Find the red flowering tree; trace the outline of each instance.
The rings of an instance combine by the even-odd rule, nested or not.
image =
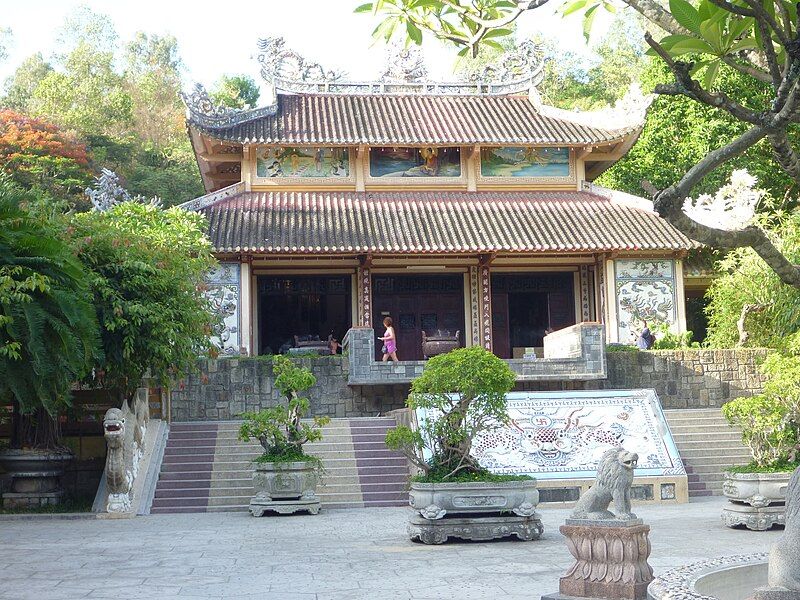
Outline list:
[[[40,119],[30,117],[9,109],[0,109],[0,170],[4,171],[17,183],[25,188],[38,187],[45,189],[57,196],[80,196],[92,180],[92,171],[86,146],[70,135],[52,124]]]

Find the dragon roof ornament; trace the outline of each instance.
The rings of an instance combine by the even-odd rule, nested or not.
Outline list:
[[[423,77],[410,77],[403,79],[384,75],[384,80],[361,82],[344,80],[344,72],[324,69],[320,64],[305,59],[295,51],[286,48],[285,40],[280,37],[271,37],[258,40],[259,51],[258,60],[261,64],[261,75],[275,90],[290,93],[369,94],[505,95],[527,93],[539,83],[543,75],[544,60],[539,46],[533,41],[526,41],[481,72],[470,77],[469,81],[443,82],[432,82]],[[407,51],[391,59],[386,72],[393,75],[398,72],[419,73],[417,56]]]
[[[277,111],[277,104],[251,109],[239,109],[227,107],[214,103],[203,86],[196,83],[190,94],[181,92],[180,96],[187,109],[187,121],[205,127],[225,127],[252,120],[264,116],[274,115]]]

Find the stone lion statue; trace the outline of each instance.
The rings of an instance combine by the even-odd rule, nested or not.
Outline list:
[[[577,519],[604,520],[614,519],[625,520],[636,519],[636,515],[631,512],[630,491],[636,466],[638,461],[638,455],[620,447],[610,449],[605,452],[598,463],[596,480],[593,486],[579,499],[570,518]],[[613,500],[616,514],[609,511],[608,507]]]
[[[772,547],[769,557],[768,580],[769,590],[800,592],[800,528],[800,467],[794,471],[789,483],[786,496],[785,530],[783,535]]]

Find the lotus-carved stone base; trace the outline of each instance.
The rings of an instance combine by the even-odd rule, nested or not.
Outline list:
[[[561,526],[560,531],[566,537],[568,549],[576,561],[560,580],[559,593],[543,596],[545,600],[564,600],[568,598],[609,598],[629,600],[643,600],[647,598],[647,587],[653,579],[653,572],[648,562],[650,553],[649,526],[640,524],[610,526],[600,521],[593,523]]]
[[[277,501],[273,500],[260,500],[256,498],[251,499],[249,507],[249,512],[256,517],[260,517],[269,512],[273,512],[279,514],[292,514],[302,511],[306,511],[311,514],[318,514],[321,507],[320,499],[316,498],[306,500],[302,499]]]
[[[543,532],[543,526],[538,514],[530,516],[507,516],[503,515],[476,517],[452,518],[445,518],[432,520],[426,519],[415,513],[410,517],[408,529],[409,536],[412,541],[419,541],[426,544],[442,544],[452,537],[464,540],[483,541],[515,536],[522,541],[530,541],[538,539]]]
[[[778,525],[783,526],[785,523],[785,505],[781,504],[775,504],[764,507],[754,507],[748,504],[729,502],[722,511],[722,520],[725,525],[732,528],[742,526],[754,531],[764,531]]]

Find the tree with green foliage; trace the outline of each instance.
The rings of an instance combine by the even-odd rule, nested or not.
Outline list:
[[[624,97],[633,84],[639,83],[643,69],[648,62],[644,54],[645,47],[642,41],[643,31],[635,19],[621,17],[616,19],[607,33],[594,49],[597,58],[593,65],[586,68],[583,60],[572,53],[561,48],[558,40],[554,38],[541,39],[545,61],[544,76],[538,88],[544,102],[550,105],[565,109],[594,110],[613,105]]]
[[[506,395],[515,386],[516,376],[505,362],[479,346],[458,349],[431,358],[426,364],[422,375],[413,381],[407,405],[412,410],[422,409],[427,412],[427,417],[415,431],[406,426],[399,426],[386,434],[386,445],[400,451],[429,478],[444,480],[466,476],[478,478],[489,475],[470,454],[473,441],[477,435],[498,428],[507,423]],[[421,458],[426,448],[432,457],[426,461]]]
[[[256,108],[260,95],[260,91],[257,84],[251,77],[244,75],[223,75],[216,84],[210,95],[215,104],[237,109]]]
[[[782,349],[770,353],[760,368],[766,378],[763,393],[754,396],[737,398],[722,406],[723,414],[732,425],[742,429],[742,442],[750,448],[753,460],[750,465],[737,471],[758,472],[792,471],[797,467],[800,456],[800,337],[797,333],[786,339]]]
[[[125,88],[123,77],[114,70],[114,52],[100,50],[86,41],[80,41],[74,50],[57,64],[57,68],[47,74],[34,91],[31,103],[35,114],[44,116],[65,128],[72,129],[84,136],[92,134],[118,135],[130,127],[132,106],[131,99]]]
[[[321,428],[331,420],[327,417],[314,417],[311,423],[302,421],[308,412],[310,406],[309,399],[300,394],[315,385],[316,379],[309,369],[298,365],[290,358],[276,354],[272,359],[274,382],[275,386],[285,398],[286,404],[282,404],[256,412],[249,412],[241,415],[244,421],[239,430],[239,439],[243,441],[258,440],[264,450],[264,454],[257,460],[264,462],[274,462],[319,461],[304,453],[303,444],[322,440]]]
[[[800,117],[800,49],[797,23],[798,7],[788,0],[743,0],[738,5],[727,0],[699,0],[697,7],[686,0],[670,0],[668,10],[657,0],[621,0],[624,4],[638,12],[654,30],[667,32],[656,40],[649,32],[644,35],[651,53],[668,66],[672,82],[656,86],[655,92],[663,96],[683,97],[729,115],[746,126],[743,133],[724,145],[713,148],[665,188],[660,189],[650,184],[646,186],[658,213],[690,238],[712,247],[724,249],[750,247],[777,273],[782,282],[800,289],[800,269],[778,250],[765,231],[753,223],[734,230],[720,228],[692,219],[683,210],[684,204],[703,180],[723,164],[763,142],[771,149],[776,163],[794,182],[800,182],[800,160],[793,135]],[[357,7],[356,11],[383,15],[374,33],[377,38],[388,40],[397,32],[413,43],[422,44],[422,30],[461,48],[460,53],[478,54],[480,46],[497,47],[499,39],[510,34],[509,25],[523,14],[546,4],[548,0],[378,0]],[[751,106],[738,90],[722,91],[715,85],[723,64],[768,87],[769,92],[761,102]],[[588,33],[599,8],[617,10],[611,0],[569,0],[562,8],[564,14],[583,13],[584,31]]]
[[[165,386],[195,366],[196,358],[210,350],[210,328],[212,319],[209,302],[204,294],[204,276],[215,263],[208,240],[204,235],[205,223],[201,215],[176,208],[162,209],[156,205],[127,200],[106,210],[75,214],[71,222],[77,254],[89,273],[92,297],[100,327],[104,361],[96,366],[103,387],[119,391],[120,399],[131,399],[146,373]]]
[[[53,69],[51,65],[45,61],[41,53],[36,53],[26,59],[18,66],[13,75],[7,78],[4,84],[4,95],[0,100],[0,105],[28,114],[32,114],[33,108],[31,103],[35,90]]]
[[[718,276],[714,278],[707,292],[709,324],[706,343],[713,347],[731,347],[740,343],[740,326],[746,332],[746,345],[760,347],[783,347],[788,336],[800,330],[800,290],[791,286],[783,285],[777,274],[764,263],[752,249],[741,248],[729,252],[717,265]],[[761,225],[775,241],[776,245],[789,260],[800,262],[800,213],[779,211],[775,216],[762,217]]]
[[[729,143],[745,132],[747,125],[729,114],[684,97],[657,97],[648,112],[645,126],[635,146],[618,162],[599,178],[598,182],[602,185],[637,195],[647,195],[641,184],[646,180],[658,188],[666,188],[716,147]],[[797,189],[792,179],[775,162],[766,141],[761,141],[707,175],[694,187],[694,193],[711,193],[724,184],[733,170],[746,168],[774,198],[790,198]],[[770,96],[769,86],[723,64],[718,73],[715,85],[722,93],[736,94],[749,105],[762,105]],[[668,67],[661,61],[650,59],[642,74],[641,87],[648,89],[668,83],[671,75]]]
[[[100,358],[97,322],[94,309],[89,302],[89,284],[86,272],[74,255],[69,244],[62,240],[57,225],[35,217],[24,208],[27,203],[42,201],[31,192],[22,190],[5,177],[0,177],[0,398],[13,404],[11,448],[56,448],[60,442],[56,415],[68,406],[71,385],[86,375]]]

